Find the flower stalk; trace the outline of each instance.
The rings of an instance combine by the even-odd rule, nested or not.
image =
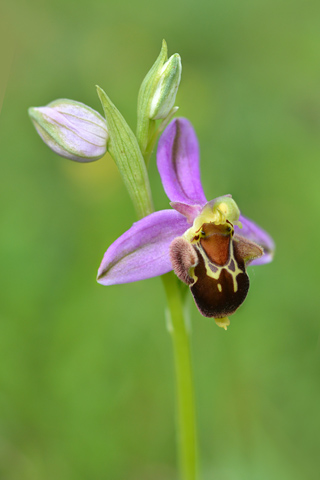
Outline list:
[[[196,480],[198,456],[196,419],[192,362],[190,339],[190,334],[182,292],[176,277],[172,271],[161,276],[167,300],[167,319],[168,329],[172,339],[175,370],[177,418],[177,445],[181,480]],[[154,120],[149,119],[143,115],[142,100],[147,98],[146,91],[150,94],[151,86],[150,77],[155,76],[157,71],[167,58],[167,47],[165,41],[163,41],[162,49],[158,58],[151,71],[144,81],[140,90],[138,105],[138,120],[137,137],[145,162],[147,166],[158,137],[171,120],[178,108],[174,107],[170,109],[167,116],[156,129]]]
[[[151,131],[149,132],[150,134],[150,138],[143,154],[144,159],[147,167],[148,167],[149,161],[153,151],[156,143],[159,136],[170,122],[175,114],[179,108],[180,107],[173,107],[169,112],[167,116],[160,124],[156,130],[155,126],[155,122],[153,122],[153,127]]]
[[[170,272],[162,276],[162,280],[166,295],[168,306],[168,328],[172,338],[174,356],[176,383],[177,409],[177,422],[179,461],[182,480],[197,480],[197,474],[198,455],[197,446],[196,415],[195,409],[193,376],[190,341],[190,330],[187,317],[184,307],[181,289],[173,272]]]

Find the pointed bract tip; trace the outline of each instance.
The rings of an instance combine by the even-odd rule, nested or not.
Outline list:
[[[167,44],[167,43],[165,39],[162,40],[161,53],[165,53],[167,56],[167,49],[168,51]]]
[[[103,90],[102,89],[99,85],[95,85],[95,87],[97,91],[97,92],[99,96],[99,92],[100,94]]]

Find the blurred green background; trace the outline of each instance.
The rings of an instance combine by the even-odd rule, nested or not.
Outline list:
[[[231,192],[244,213],[262,225],[276,238],[277,250],[274,264],[250,268],[251,288],[247,301],[232,318],[227,333],[208,319],[201,317],[192,303],[193,347],[202,480],[318,479],[320,435],[319,301],[320,113],[320,5],[318,1],[290,0],[146,1],[67,0],[10,2],[3,0],[0,13],[2,109],[0,119],[1,186],[0,393],[0,480],[176,480],[175,405],[171,342],[165,326],[163,288],[158,278],[133,284],[103,287],[95,282],[96,272],[106,247],[135,222],[135,213],[110,157],[85,166],[59,158],[41,142],[27,115],[28,106],[42,106],[59,97],[81,101],[102,112],[94,85],[102,86],[134,129],[136,124],[136,102],[139,85],[159,52],[162,38],[166,38],[170,53],[180,52],[183,64],[183,76],[177,99],[180,115],[190,118],[199,136],[203,183],[208,199]],[[157,210],[169,207],[153,160],[150,175]]]

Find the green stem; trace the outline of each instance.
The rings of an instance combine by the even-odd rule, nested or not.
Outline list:
[[[170,122],[178,109],[178,107],[173,107],[165,119],[164,118],[155,130],[155,121],[150,121],[150,127],[149,138],[145,151],[142,152],[146,165],[148,168],[149,161],[159,135],[160,135],[165,128]]]
[[[169,330],[172,337],[174,354],[177,400],[177,415],[178,419],[177,426],[178,447],[181,476],[181,480],[197,480],[197,446],[196,423],[193,380],[190,342],[188,325],[185,317],[184,304],[180,282],[172,271],[162,276],[162,279],[166,294],[169,312],[168,319]],[[142,154],[147,166],[158,135],[161,131],[161,126],[163,127],[167,124],[162,122],[156,131],[154,131],[155,121],[149,131],[148,148]],[[168,117],[169,122],[176,110],[173,108]],[[141,136],[137,135],[140,146],[142,142]],[[150,193],[150,204],[152,203]],[[146,210],[145,215],[149,214]],[[137,131],[141,133],[141,129]]]
[[[178,420],[178,446],[180,459],[181,477],[182,480],[197,480],[197,446],[196,423],[194,395],[189,328],[184,313],[182,293],[175,275],[171,272],[162,276],[169,309],[169,330],[171,334],[173,343],[175,367],[177,396]]]

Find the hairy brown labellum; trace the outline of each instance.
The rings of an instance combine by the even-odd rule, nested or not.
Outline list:
[[[180,279],[189,285],[197,306],[201,314],[208,317],[221,318],[233,314],[245,299],[249,288],[249,280],[246,270],[246,264],[252,260],[261,256],[263,252],[261,247],[247,239],[237,235],[233,236],[233,226],[228,222],[223,225],[216,225],[212,223],[203,224],[200,230],[190,244],[184,237],[179,237],[172,242],[170,249],[170,255],[174,271]]]

